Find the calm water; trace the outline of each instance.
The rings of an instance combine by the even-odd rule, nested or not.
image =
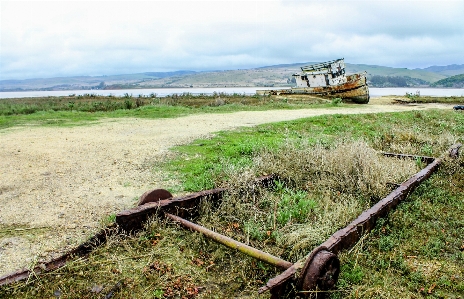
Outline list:
[[[190,93],[195,95],[202,94],[224,93],[231,94],[235,93],[242,94],[251,95],[255,94],[257,89],[276,89],[274,88],[240,87],[232,88],[167,88],[145,89],[99,90],[79,90],[71,91],[73,90],[65,91],[35,91],[13,92],[0,92],[0,98],[9,98],[32,97],[62,96],[67,96],[71,94],[79,95],[88,94],[122,96],[126,93],[135,97],[141,94],[141,95],[148,96],[153,93],[161,97],[174,94]]]
[[[88,94],[122,96],[126,93],[135,97],[139,95],[149,96],[152,92],[161,97],[173,94],[191,93],[192,94],[203,94],[224,93],[231,94],[236,93],[241,94],[252,95],[256,93],[256,90],[271,89],[276,89],[278,88],[246,87],[239,87],[235,88],[168,88],[146,89],[110,90],[92,90],[60,91],[35,91],[13,92],[0,92],[0,98],[40,97],[55,96],[67,96],[71,94],[79,95]],[[414,94],[419,91],[421,95],[428,96],[464,96],[464,89],[451,89],[429,88],[369,88],[371,97],[376,97],[388,95],[405,95],[406,92]]]

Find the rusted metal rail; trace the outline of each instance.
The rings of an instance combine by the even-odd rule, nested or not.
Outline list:
[[[0,277],[0,286],[20,281],[28,278],[33,275],[38,275],[41,273],[52,271],[64,266],[66,263],[76,257],[87,255],[95,248],[106,242],[108,236],[122,232],[129,232],[138,230],[142,228],[148,217],[157,213],[161,209],[166,212],[174,213],[183,217],[194,217],[198,212],[196,208],[201,201],[207,199],[212,201],[218,203],[227,190],[223,188],[216,188],[218,189],[207,190],[194,193],[188,195],[167,200],[168,192],[156,192],[150,191],[141,196],[139,203],[141,205],[129,210],[123,211],[116,215],[116,225],[111,225],[103,229],[87,241],[81,244],[75,248],[60,256],[51,260],[37,263],[37,265],[31,269],[21,269]],[[277,177],[274,175],[268,175],[255,179],[254,184],[266,187],[270,186]]]
[[[148,218],[161,210],[165,212],[177,215],[183,218],[192,218],[198,215],[198,211],[197,208],[202,200],[209,200],[215,204],[219,204],[223,196],[228,190],[225,188],[217,188],[215,189],[207,190],[176,198],[162,199],[158,201],[154,200],[157,198],[152,198],[153,201],[146,203],[131,209],[120,212],[116,216],[116,222],[120,228],[127,232],[138,230],[142,228],[144,223]],[[262,186],[266,187],[272,185],[277,176],[273,174],[254,179],[253,186]],[[148,196],[148,192],[143,195]]]
[[[118,232],[117,226],[113,224],[101,230],[87,241],[81,244],[75,248],[60,256],[51,260],[46,262],[38,263],[34,268],[30,269],[22,269],[6,275],[0,277],[0,286],[5,285],[23,280],[28,278],[33,275],[38,275],[41,273],[52,271],[59,268],[64,266],[67,262],[71,260],[77,256],[84,256],[90,253],[93,249],[102,244],[106,242],[108,236],[112,235]]]
[[[383,155],[387,157],[394,157],[406,159],[416,159],[414,160],[420,159],[422,163],[423,162],[427,164],[428,164],[432,163],[435,159],[435,157],[424,156],[414,155],[400,154],[394,153],[382,152]]]
[[[298,262],[281,274],[269,280],[266,285],[259,289],[259,294],[270,290],[273,298],[279,298],[286,293],[293,291],[298,292],[304,290],[299,272],[304,272],[311,264],[311,259],[315,252],[319,252],[322,249],[337,254],[342,250],[350,248],[358,242],[362,236],[373,228],[378,219],[387,215],[387,213],[397,206],[400,201],[407,197],[418,185],[429,177],[437,169],[441,162],[441,159],[435,159],[432,163],[403,183],[386,197],[364,212],[356,219],[345,227],[336,232],[326,241],[312,251],[309,257]],[[314,277],[313,286],[326,291],[335,285],[336,280],[332,283],[334,277],[329,277],[329,281],[325,281],[323,272],[320,277]],[[291,288],[290,284],[294,285]]]
[[[369,209],[365,211],[356,219],[345,227],[336,232],[323,243],[317,247],[305,258],[297,262],[281,274],[269,280],[266,285],[259,289],[259,293],[270,291],[272,295],[271,298],[279,298],[290,295],[288,293],[296,293],[317,288],[321,290],[328,290],[334,286],[338,278],[339,268],[337,270],[337,263],[334,258],[330,259],[324,258],[326,251],[335,255],[343,250],[348,249],[355,245],[361,238],[365,234],[374,228],[377,220],[384,217],[412,192],[415,188],[432,175],[438,168],[443,159],[420,156],[386,153],[382,154],[402,158],[409,158],[420,159],[424,162],[429,163],[426,167],[401,184],[387,196]],[[457,158],[459,155],[459,149],[463,145],[459,143],[452,146],[448,151],[450,158]]]

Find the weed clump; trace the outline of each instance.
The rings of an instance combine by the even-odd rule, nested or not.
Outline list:
[[[331,100],[331,104],[335,106],[340,105],[342,103],[342,99],[337,97],[338,98],[334,98]]]
[[[386,194],[389,189],[387,183],[398,183],[407,178],[416,169],[413,161],[395,159],[384,157],[363,141],[354,141],[350,142],[341,142],[329,148],[321,143],[314,146],[300,145],[291,143],[285,145],[277,151],[268,151],[256,158],[256,165],[260,165],[258,170],[266,173],[274,173],[283,178],[292,186],[318,192],[328,192],[332,194],[348,194],[356,197],[361,196],[367,199],[377,200]]]
[[[247,170],[230,168],[223,168],[232,172],[224,176],[230,178],[226,185],[232,190],[223,200],[217,209],[207,204],[203,205],[200,222],[204,225],[236,239],[293,261],[303,257],[330,235],[350,222],[366,209],[391,191],[391,183],[400,183],[417,171],[418,167],[414,161],[383,157],[362,141],[350,141],[337,144],[329,148],[322,145],[309,146],[293,143],[289,143],[276,150],[263,150],[254,157],[254,166]],[[254,178],[256,173],[263,174],[277,173],[278,178],[273,189],[254,187],[245,188],[242,186],[252,186],[250,182]]]

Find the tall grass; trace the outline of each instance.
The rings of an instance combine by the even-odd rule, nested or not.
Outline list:
[[[131,109],[151,104],[155,101],[153,98],[145,97],[133,99],[132,96],[117,97],[111,96],[100,96],[93,94],[86,94],[81,96],[56,97],[36,98],[4,99],[0,100],[0,115],[8,116],[9,115],[21,115],[47,111],[69,111],[92,112],[105,112],[123,109]]]
[[[148,96],[140,95],[136,97],[126,93],[123,97],[107,96],[103,96],[94,94],[74,95],[57,97],[4,99],[0,100],[0,115],[6,116],[11,115],[24,115],[47,111],[67,111],[90,112],[107,112],[119,110],[130,110],[145,106],[155,106],[160,105],[194,107],[214,107],[233,104],[238,104],[256,106],[264,105],[275,101],[271,97],[255,95],[216,93],[215,91],[212,95],[205,94],[195,95],[188,93],[178,94],[174,94],[163,97],[158,97],[155,93]],[[321,99],[306,97],[305,99],[299,98],[289,102],[292,103],[324,103],[329,101]],[[286,98],[285,103],[289,101]]]
[[[239,224],[241,232],[235,233],[234,237],[294,261],[305,256],[314,247],[321,243],[333,233],[351,221],[364,210],[383,197],[391,190],[391,183],[400,183],[418,170],[416,162],[383,157],[362,141],[347,141],[335,144],[328,148],[319,144],[312,146],[295,143],[288,143],[275,150],[270,151],[265,149],[255,155],[252,167],[241,169],[224,167],[225,175],[229,180],[223,185],[233,190],[221,204],[217,210],[204,209],[200,220],[205,225],[219,229],[226,233],[231,221]],[[276,173],[279,178],[275,190],[256,190],[244,193],[242,186],[248,185],[256,173]]]
[[[107,96],[101,96],[94,94],[89,94],[80,96],[36,98],[0,99],[0,128],[26,124],[43,125],[74,125],[106,118],[136,117],[141,118],[161,118],[182,116],[187,114],[204,113],[224,113],[238,111],[265,110],[274,109],[298,109],[328,105],[329,101],[324,99],[308,97],[298,97],[292,100],[283,99],[276,97],[250,96],[242,94],[227,94],[221,93],[193,95],[188,93],[176,94],[164,97],[158,97],[155,93],[148,96],[141,95],[137,97],[127,94],[121,97]]]

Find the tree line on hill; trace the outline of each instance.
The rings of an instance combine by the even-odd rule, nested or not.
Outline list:
[[[377,75],[373,75],[367,78],[371,87],[399,87],[422,86],[428,86],[430,83],[424,80],[416,78],[412,78],[408,76],[387,76]]]
[[[460,74],[458,75],[457,75],[440,80],[430,85],[432,87],[445,87],[460,88],[464,88],[464,74]]]
[[[428,87],[451,88],[464,88],[464,74],[460,74],[443,79],[433,83],[420,79],[416,78],[412,78],[407,76],[386,76],[376,75],[368,76],[368,82],[371,87]]]

